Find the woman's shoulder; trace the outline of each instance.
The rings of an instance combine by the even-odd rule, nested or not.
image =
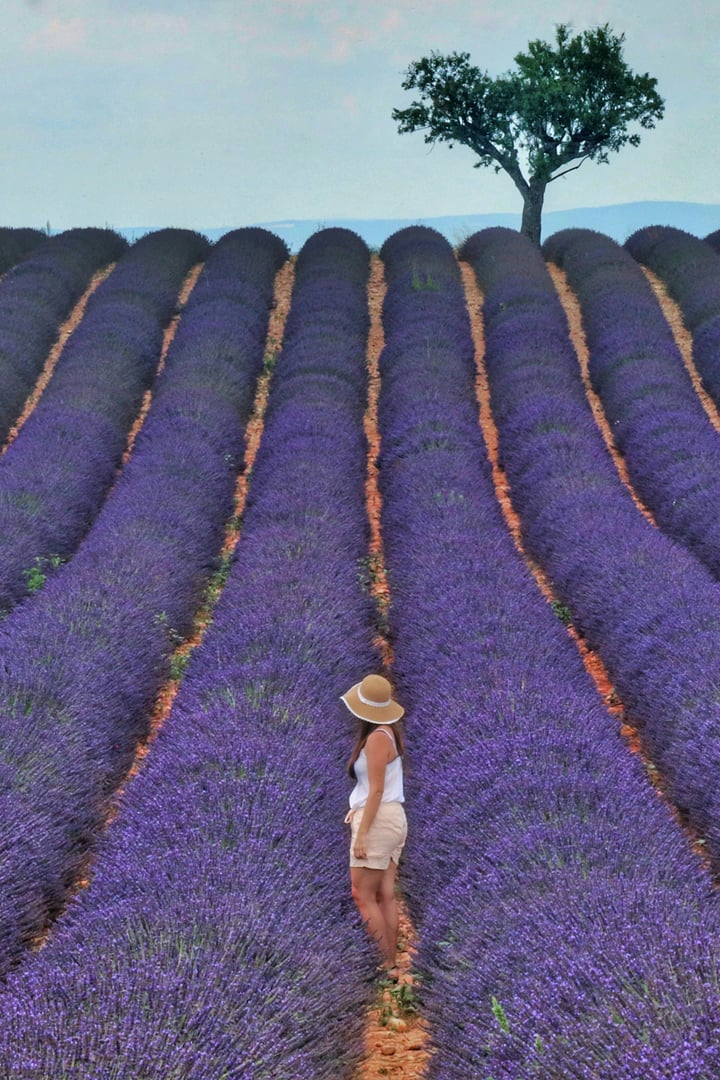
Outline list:
[[[377,748],[377,752],[384,752],[385,748],[393,754],[393,757],[397,752],[397,747],[394,735],[385,728],[379,727],[368,735],[365,745],[373,749]]]

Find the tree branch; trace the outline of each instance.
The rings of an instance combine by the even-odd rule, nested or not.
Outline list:
[[[577,164],[570,167],[566,169],[562,172],[550,177],[548,183],[553,181],[564,176],[573,171],[579,169],[586,160],[589,160],[589,155],[582,158]]]

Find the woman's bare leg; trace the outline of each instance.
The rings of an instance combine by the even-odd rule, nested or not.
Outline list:
[[[384,896],[382,879],[389,872],[365,867],[350,866],[353,899],[370,935],[377,941],[381,949],[386,963],[393,964],[396,946],[397,926],[393,937],[391,928],[387,926],[385,911],[380,899]]]
[[[383,918],[385,930],[385,940],[384,953],[387,965],[391,967],[395,965],[396,961],[398,930],[398,908],[395,889],[397,866],[391,858],[388,867],[382,874],[378,898],[378,902]]]

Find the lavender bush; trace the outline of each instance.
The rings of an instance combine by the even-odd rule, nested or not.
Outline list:
[[[350,784],[343,767],[351,745],[351,724],[338,696],[378,661],[371,647],[372,605],[361,583],[368,532],[363,497],[366,446],[363,431],[368,253],[360,238],[344,230],[324,230],[308,240],[297,261],[296,284],[235,560],[205,639],[191,660],[169,719],[141,771],[125,793],[120,813],[101,849],[92,885],[61,921],[48,948],[9,980],[2,1007],[14,1021],[0,1032],[0,1062],[9,1075],[26,1078],[66,1074],[107,1080],[241,1078],[349,1078],[360,1053],[363,1017],[375,956],[351,909],[343,819]],[[179,519],[186,528],[192,518],[186,505]],[[213,309],[214,282],[204,308]]]
[[[44,581],[53,568],[72,554],[97,513],[113,481],[127,442],[128,432],[140,409],[144,391],[152,384],[160,357],[164,327],[174,313],[181,284],[191,265],[206,255],[210,245],[205,238],[189,230],[160,230],[139,240],[120,260],[116,268],[92,295],[82,322],[70,338],[42,397],[0,462],[0,610],[6,611]]]
[[[712,232],[705,237],[705,242],[709,244],[715,252],[720,252],[720,229],[719,229]]]
[[[585,229],[558,231],[542,246],[545,256],[562,267],[581,305],[584,329],[589,349],[589,372],[592,385],[600,397],[618,449],[623,453],[634,488],[661,528],[705,563],[717,578],[720,574],[720,519],[715,508],[720,504],[720,437],[710,425],[659,304],[643,272],[629,253],[609,238]]]
[[[84,291],[94,273],[118,257],[128,246],[126,241],[111,229],[70,229],[45,240],[25,259],[9,270],[0,283],[0,441],[4,441],[17,418],[43,366],[50,348],[56,339],[60,325]]]
[[[682,311],[683,320],[693,339],[693,359],[701,378],[703,386],[716,405],[720,404],[720,257],[710,244],[676,228],[661,226],[642,228],[628,238],[624,246],[637,261],[644,264],[660,278]]]
[[[4,273],[45,241],[47,235],[38,229],[10,227],[0,227],[0,275]]]
[[[408,848],[403,864],[404,887],[419,928],[418,964],[423,978],[422,1000],[434,1048],[427,1077],[517,1080],[527,1078],[711,1079],[720,1066],[715,1029],[720,1012],[717,989],[718,905],[709,883],[666,806],[654,794],[637,757],[629,754],[567,635],[514,548],[497,505],[477,419],[472,341],[457,266],[447,241],[427,228],[398,232],[382,248],[388,282],[380,404],[383,535],[392,588],[390,616],[395,645],[395,674],[408,714]],[[542,311],[552,292],[539,284],[537,309],[522,294],[524,258],[515,260],[519,280],[503,291],[534,311]],[[498,360],[519,372],[519,357],[506,349]],[[487,302],[509,317],[510,299],[491,298]]]
[[[720,685],[720,585],[697,560],[644,520],[621,483],[594,422],[582,388],[577,361],[569,341],[566,320],[541,257],[513,233],[502,229],[475,234],[463,248],[485,293],[486,358],[503,459],[510,480],[514,505],[520,513],[527,550],[545,568],[561,601],[571,609],[577,627],[599,653],[652,758],[659,769],[670,798],[701,832],[715,861],[720,851],[720,792],[712,779],[720,767],[720,755],[714,733],[719,715],[716,685]]]
[[[171,648],[188,629],[219,550],[225,522],[232,512],[236,471],[262,358],[274,273],[287,254],[284,244],[270,234],[243,231],[225,236],[209,256],[206,273],[220,276],[226,287],[225,307],[190,300],[128,464],[73,561],[60,568],[41,592],[16,608],[0,628],[0,753],[2,780],[0,966],[3,971],[21,958],[24,949],[62,905],[107,812],[108,801],[133,759],[138,739],[145,735],[154,699],[167,674]]]

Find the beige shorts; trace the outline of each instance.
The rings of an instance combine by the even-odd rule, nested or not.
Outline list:
[[[407,837],[407,823],[403,804],[397,801],[381,802],[367,835],[367,857],[363,859],[355,858],[353,851],[364,808],[359,808],[349,811],[345,821],[351,823],[350,856],[350,866],[364,867],[383,870],[387,869],[391,859],[397,865]]]

